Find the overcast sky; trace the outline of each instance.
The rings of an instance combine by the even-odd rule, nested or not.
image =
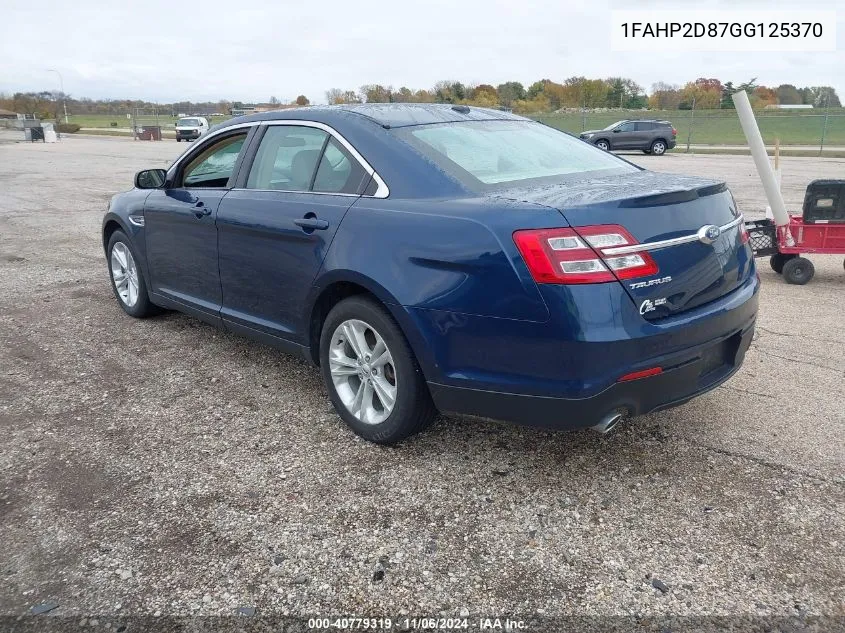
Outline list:
[[[137,98],[163,102],[213,100],[267,101],[272,95],[288,101],[303,93],[315,103],[324,102],[327,88],[358,89],[363,83],[429,88],[440,79],[454,79],[469,84],[517,80],[527,84],[541,78],[629,76],[648,90],[657,81],[681,84],[702,76],[742,82],[756,76],[760,84],[833,85],[845,102],[845,3],[835,0],[796,3],[765,0],[666,2],[663,7],[711,9],[717,19],[729,8],[758,10],[762,22],[772,7],[838,9],[837,52],[821,53],[623,53],[610,51],[610,10],[654,6],[655,2],[604,0],[428,0],[424,2],[357,0],[224,1],[189,2],[76,0],[51,6],[24,0],[3,0],[0,22],[0,92],[58,90],[58,78],[48,68],[61,70],[66,92],[76,97],[109,98]]]

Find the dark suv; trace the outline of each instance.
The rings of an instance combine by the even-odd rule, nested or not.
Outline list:
[[[589,130],[581,133],[580,138],[606,151],[615,150],[641,150],[647,154],[661,155],[676,145],[677,131],[669,121],[647,120],[639,120],[635,121],[623,120],[615,123],[601,130]]]

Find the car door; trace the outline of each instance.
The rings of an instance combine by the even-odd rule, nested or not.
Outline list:
[[[246,160],[236,187],[222,200],[217,216],[223,321],[231,329],[246,328],[292,341],[302,340],[302,327],[299,322],[307,295],[343,216],[367,185],[371,176],[342,141],[323,125],[301,121],[277,121],[263,127],[251,160]]]
[[[651,122],[636,122],[634,134],[632,138],[632,148],[641,150],[650,148],[654,132],[655,124]]]
[[[613,130],[611,137],[611,149],[615,150],[622,149],[627,149],[632,147],[632,140],[635,135],[635,123],[630,121],[622,124]]]
[[[215,217],[220,201],[228,191],[229,183],[243,154],[250,130],[241,128],[212,137],[176,163],[170,172],[164,188],[153,190],[146,200],[144,210],[147,258],[149,262],[152,291],[166,302],[170,301],[202,318],[215,322],[219,321],[221,297]]]

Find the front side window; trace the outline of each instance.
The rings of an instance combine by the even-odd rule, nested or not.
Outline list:
[[[309,191],[328,135],[325,131],[313,127],[280,125],[267,127],[247,178],[247,188],[267,190],[300,191]]]
[[[192,159],[183,170],[182,185],[187,188],[199,187],[210,188],[225,187],[234,170],[235,165],[242,149],[247,135],[243,133],[227,137],[209,146]]]
[[[617,128],[619,133],[620,132],[630,132],[634,131],[635,127],[634,129],[635,124],[632,122],[628,122],[623,124]]]
[[[395,134],[415,147],[441,167],[469,186],[490,185],[540,179],[551,182],[562,176],[587,173],[618,174],[636,172],[638,168],[569,135],[539,123],[524,121],[467,121],[441,124],[414,126],[397,129]]]

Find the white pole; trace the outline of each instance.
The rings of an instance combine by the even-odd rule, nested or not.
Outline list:
[[[768,201],[776,224],[781,226],[789,224],[789,217],[777,181],[776,177],[771,165],[755,118],[747,94],[743,89],[731,95],[745,135]]]

